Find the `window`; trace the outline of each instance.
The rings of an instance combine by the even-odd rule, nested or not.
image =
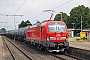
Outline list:
[[[49,30],[51,32],[66,32],[66,25],[64,24],[48,24]]]

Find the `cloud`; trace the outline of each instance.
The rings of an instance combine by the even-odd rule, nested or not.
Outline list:
[[[3,14],[14,14],[17,10],[17,14],[24,15],[23,17],[15,17],[15,21],[19,23],[15,23],[18,24],[23,20],[28,20],[29,19],[31,23],[35,23],[36,21],[37,20],[42,21],[46,19],[49,19],[50,15],[50,14],[46,12],[47,13],[42,12],[42,11],[51,9],[55,10],[54,16],[55,15],[60,12],[64,12],[68,14],[69,16],[69,13],[73,7],[77,7],[79,5],[84,5],[90,8],[90,2],[89,4],[90,0],[80,0],[76,1],[78,0],[73,0],[72,2],[65,4],[64,3],[68,2],[66,1],[72,1],[70,0],[26,0],[26,1],[23,6],[19,9],[19,8],[25,0],[16,0],[17,1],[14,0],[9,0],[11,1],[5,0],[1,0],[0,3],[0,13]],[[8,28],[8,30],[15,29],[14,27],[15,27],[14,21],[14,17],[12,16],[8,16],[8,19],[7,16],[0,16],[0,21],[3,22],[7,22],[8,20],[7,26],[11,26],[12,27]],[[59,8],[54,9],[52,9],[56,7],[57,7]],[[0,24],[0,25],[4,26],[2,25],[6,25],[4,24]],[[63,3],[65,5],[62,5]],[[15,1],[15,3],[13,2]],[[60,7],[58,7],[59,5]],[[60,6],[61,5],[63,6]],[[40,15],[41,14],[43,15]]]

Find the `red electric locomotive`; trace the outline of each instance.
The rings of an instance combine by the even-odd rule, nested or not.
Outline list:
[[[27,29],[26,32],[26,37],[31,43],[32,44],[41,49],[43,48],[49,52],[55,52],[53,51],[57,52],[64,51],[69,49],[68,34],[67,27],[65,23],[61,21],[46,21],[44,22],[40,23],[42,24],[35,24],[37,25],[29,26],[31,27]]]

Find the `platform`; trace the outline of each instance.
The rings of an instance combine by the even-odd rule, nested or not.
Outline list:
[[[73,47],[86,50],[90,50],[90,42],[68,42],[71,44],[68,46]]]
[[[3,42],[0,35],[0,60],[3,60]]]

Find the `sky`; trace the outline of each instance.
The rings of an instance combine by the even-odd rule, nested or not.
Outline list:
[[[83,5],[90,8],[90,0],[0,0],[0,29],[2,28],[6,28],[6,30],[13,30],[18,28],[18,23],[19,25],[21,21],[24,20],[24,21],[28,20],[33,24],[37,21],[41,21],[39,22],[46,20],[48,20],[49,19],[51,14],[47,12],[43,12],[43,11],[48,10],[53,10],[56,12],[53,12],[54,14],[52,19],[54,19],[55,15],[59,13],[60,12],[64,12],[68,14],[68,16],[72,8],[73,9],[74,7],[78,7],[79,5]],[[14,15],[18,15],[19,16],[14,16]],[[24,16],[21,16],[22,15]]]

